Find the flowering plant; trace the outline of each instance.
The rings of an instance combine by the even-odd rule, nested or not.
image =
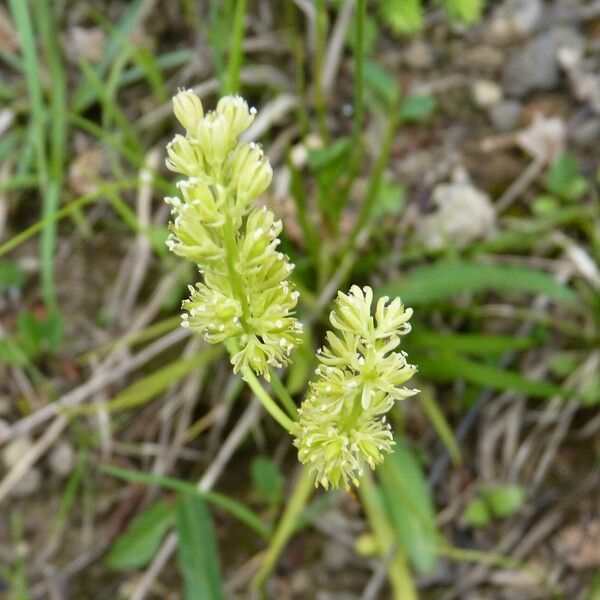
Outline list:
[[[174,97],[174,113],[187,132],[177,136],[167,145],[167,167],[188,177],[177,184],[182,197],[166,198],[172,209],[171,235],[166,243],[171,251],[197,264],[202,277],[183,304],[182,325],[199,333],[210,343],[229,343],[234,371],[248,378],[250,373],[270,379],[270,368],[287,365],[291,351],[301,340],[302,326],[293,314],[299,295],[287,278],[293,268],[287,256],[277,250],[282,224],[267,208],[253,208],[253,201],[268,188],[273,175],[268,161],[258,144],[241,142],[238,137],[251,126],[255,113],[241,97],[227,96],[219,101],[215,110],[205,114],[200,99],[189,89]],[[292,434],[301,460],[324,488],[357,485],[366,465],[374,469],[395,444],[386,417],[395,402],[417,392],[402,386],[417,370],[406,361],[406,354],[398,349],[401,337],[409,332],[412,310],[404,307],[398,298],[390,302],[387,296],[379,299],[372,315],[373,290],[352,286],[348,295],[340,292],[329,320],[336,330],[327,332],[328,345],[319,351],[319,362],[306,399],[296,413],[294,405],[289,413],[298,419],[292,423],[286,416],[277,418]],[[280,414],[280,409],[262,392],[263,402],[272,414]]]

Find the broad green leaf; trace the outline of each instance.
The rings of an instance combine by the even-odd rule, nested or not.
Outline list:
[[[204,500],[198,497],[187,494],[182,494],[177,505],[176,516],[176,527],[179,541],[178,545],[179,565],[184,579],[186,600],[219,600],[224,598],[222,581],[220,571],[217,548],[211,516]]]
[[[484,4],[483,0],[444,0],[445,7],[449,17],[454,20],[466,23],[467,24],[473,24],[481,19]]]
[[[487,505],[483,499],[477,497],[468,504],[463,514],[464,520],[470,525],[476,527],[484,527],[490,522],[491,516]]]
[[[385,110],[398,95],[398,84],[394,78],[377,63],[366,59],[364,67],[364,76],[366,89],[373,101],[379,104]]]
[[[586,179],[582,176],[576,158],[567,153],[565,153],[558,157],[551,167],[548,173],[546,185],[549,191],[566,200],[576,200],[582,196],[587,191],[588,183]]]
[[[406,200],[406,191],[404,186],[394,184],[388,181],[384,180],[381,184],[377,195],[377,199],[372,212],[373,218],[376,219],[389,215],[396,215],[402,212],[404,208]]]
[[[429,119],[433,114],[438,106],[435,97],[430,95],[416,94],[407,97],[403,102],[400,108],[400,120],[404,122],[415,123],[423,122]]]
[[[135,518],[125,532],[114,543],[106,558],[107,566],[114,570],[124,571],[146,566],[152,559],[169,527],[174,523],[174,506],[160,502],[150,506],[141,514]]]
[[[423,25],[423,12],[421,0],[379,0],[379,11],[381,18],[384,22],[392,31],[398,35],[404,35],[416,33],[422,29]]]
[[[0,261],[0,291],[5,291],[14,288],[21,288],[24,284],[27,278],[25,273],[16,262],[10,259],[5,259]]]
[[[421,573],[430,573],[435,567],[438,555],[437,546],[439,535],[436,522],[434,505],[421,468],[410,449],[398,438],[393,454],[389,455],[378,469],[385,503],[396,533],[413,566]]]
[[[530,379],[516,372],[502,369],[470,360],[448,352],[430,356],[413,356],[413,361],[418,365],[420,373],[426,378],[443,382],[453,382],[459,379],[463,379],[486,388],[505,390],[512,390],[535,397],[548,397],[556,395],[566,395],[566,392],[559,387],[551,383]]]
[[[521,486],[513,485],[504,485],[494,488],[490,488],[482,490],[481,495],[492,515],[497,518],[506,518],[516,513],[524,503],[526,496],[525,490]]]
[[[278,504],[282,497],[284,485],[284,480],[283,476],[273,460],[263,456],[259,456],[254,458],[251,464],[251,475],[253,486],[258,492],[269,504],[274,505]]]
[[[421,305],[436,302],[463,293],[471,293],[488,291],[505,292],[516,291],[543,294],[560,301],[573,302],[576,297],[572,290],[558,282],[545,272],[525,267],[498,265],[487,265],[465,262],[442,262],[415,268],[402,280],[390,283],[378,289],[378,295],[400,296],[406,305]]]

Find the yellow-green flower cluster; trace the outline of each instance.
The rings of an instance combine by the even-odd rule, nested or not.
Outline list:
[[[190,298],[183,303],[182,325],[191,328],[213,344],[234,338],[237,350],[231,357],[235,372],[249,369],[269,379],[269,368],[285,365],[294,346],[300,343],[301,325],[293,316],[298,294],[287,279],[293,268],[286,255],[278,251],[281,222],[266,208],[253,208],[253,201],[266,190],[272,180],[272,169],[258,144],[239,142],[239,136],[252,124],[256,112],[239,96],[227,96],[220,99],[215,110],[205,114],[200,99],[192,90],[178,92],[174,99],[174,114],[187,131],[185,135],[177,135],[167,146],[167,168],[188,177],[178,183],[180,197],[166,199],[172,209],[171,235],[166,243],[172,252],[198,264],[203,280],[190,289]]]
[[[316,483],[328,487],[358,485],[366,464],[373,468],[383,461],[385,453],[390,451],[394,443],[392,434],[385,416],[397,401],[413,395],[418,391],[401,386],[416,372],[416,367],[407,362],[405,353],[399,350],[400,337],[410,331],[409,320],[413,311],[403,306],[399,297],[390,302],[388,297],[379,298],[372,316],[373,291],[368,287],[352,286],[348,295],[339,292],[335,307],[330,316],[330,322],[336,330],[327,332],[328,345],[319,351],[319,365],[307,397],[299,410],[299,415],[293,431],[301,462],[307,464],[316,476]]]

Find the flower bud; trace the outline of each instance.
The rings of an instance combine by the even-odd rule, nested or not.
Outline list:
[[[167,154],[166,165],[169,170],[191,176],[195,175],[202,167],[201,159],[198,155],[195,146],[188,139],[181,135],[177,134],[172,141],[167,144]]]
[[[173,103],[174,113],[176,117],[186,130],[191,137],[196,137],[197,128],[204,115],[202,104],[199,97],[190,89],[179,91],[177,95],[173,97]]]
[[[238,96],[225,96],[219,100],[216,108],[216,112],[224,116],[229,123],[232,136],[236,138],[250,126],[254,120],[256,113],[256,108],[249,109],[248,105],[242,97]]]

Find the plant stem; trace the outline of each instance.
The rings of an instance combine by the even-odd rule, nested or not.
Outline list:
[[[240,93],[240,74],[243,57],[243,51],[242,46],[244,31],[244,24],[246,9],[246,0],[237,0],[232,22],[232,30],[230,42],[230,50],[225,89],[226,94]]]
[[[291,417],[295,420],[297,413],[297,407],[286,388],[276,374],[272,374],[270,382],[271,386],[277,397],[281,402]]]
[[[225,223],[223,227],[223,232],[225,247],[227,268],[233,296],[241,303],[242,313],[241,323],[246,332],[248,328],[248,322],[250,315],[248,300],[245,291],[242,277],[236,266],[238,254],[236,235],[231,215],[229,211],[225,209]]]
[[[348,237],[346,245],[343,254],[344,255],[352,248],[357,236],[368,221],[372,214],[373,207],[376,202],[385,170],[388,164],[399,119],[398,112],[399,90],[397,90],[396,95],[390,104],[389,111],[386,122],[386,130],[385,135],[380,153],[375,163],[364,198],[357,218],[351,233]]]
[[[265,409],[286,431],[291,432],[293,426],[293,422],[274,401],[266,391],[254,373],[250,369],[246,369],[243,374],[245,380]],[[236,350],[231,340],[227,340],[226,345],[231,354]]]
[[[362,130],[364,117],[364,35],[366,15],[366,0],[357,0],[356,13],[356,29],[354,63],[354,116],[353,129],[354,147],[358,149],[360,136]]]
[[[324,143],[327,144],[329,138],[326,120],[326,106],[324,92],[322,84],[323,68],[325,45],[325,39],[327,31],[327,15],[324,0],[316,0],[316,42],[314,62],[315,79],[314,84],[314,98],[317,114],[319,126],[319,132]]]
[[[258,590],[263,586],[273,569],[286,544],[290,538],[294,531],[300,515],[308,500],[314,487],[314,477],[309,471],[308,467],[302,467],[301,474],[296,482],[293,490],[280,521],[274,533],[270,544],[267,550],[265,559],[260,569],[255,576],[251,585],[254,590]]]
[[[396,541],[391,527],[386,518],[377,494],[377,490],[370,471],[366,471],[362,478],[358,489],[369,524],[376,538],[381,556],[384,562],[393,591],[394,600],[417,600],[417,595],[407,562],[402,549],[397,547]]]

